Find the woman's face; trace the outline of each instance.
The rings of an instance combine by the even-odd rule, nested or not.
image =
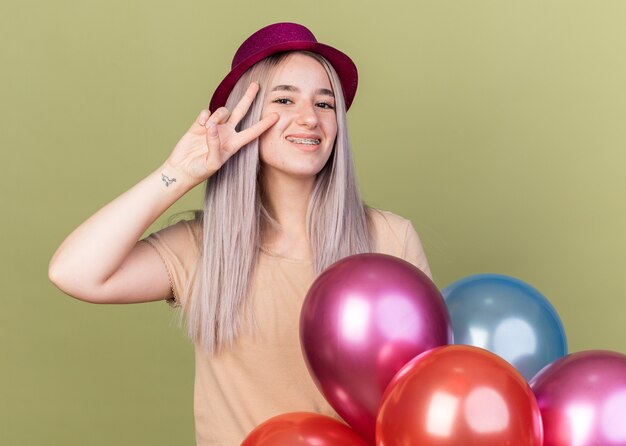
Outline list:
[[[259,156],[266,174],[270,170],[297,177],[313,177],[324,167],[332,152],[337,132],[337,125],[334,96],[329,78],[323,66],[316,60],[306,55],[296,53],[289,56],[278,65],[267,90],[262,116],[275,112],[280,116],[278,122],[260,136]]]

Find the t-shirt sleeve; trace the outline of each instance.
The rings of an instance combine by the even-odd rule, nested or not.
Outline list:
[[[407,220],[404,239],[404,244],[403,259],[415,265],[432,280],[432,274],[430,270],[429,264],[420,239],[416,231],[411,222]]]
[[[172,295],[167,301],[172,307],[182,307],[189,294],[191,284],[199,254],[199,247],[197,233],[197,221],[183,220],[160,231],[152,233],[142,240],[154,248],[162,260],[169,277]]]

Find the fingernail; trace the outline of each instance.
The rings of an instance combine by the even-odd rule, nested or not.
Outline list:
[[[216,136],[217,134],[217,129],[215,124],[211,123],[212,124],[208,127],[210,136]]]

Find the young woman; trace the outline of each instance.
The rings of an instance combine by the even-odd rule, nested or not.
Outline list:
[[[357,189],[345,116],[357,90],[357,70],[348,56],[318,41],[306,27],[291,23],[277,23],[257,31],[238,48],[230,72],[215,91],[208,109],[202,111],[165,162],[153,173],[89,218],[68,236],[51,259],[49,277],[64,292],[81,300],[97,303],[134,303],[165,299],[182,310],[191,340],[195,343],[196,376],[194,401],[197,444],[204,445],[238,445],[250,430],[268,418],[285,412],[304,411],[335,415],[309,376],[299,346],[298,325],[300,307],[310,284],[323,269],[344,256],[364,252],[380,252],[404,258],[431,275],[419,238],[410,222],[391,213],[364,207]],[[183,194],[206,181],[204,208],[191,221],[182,221],[138,241],[147,228]]]

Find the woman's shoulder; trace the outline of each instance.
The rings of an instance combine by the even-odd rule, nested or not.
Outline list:
[[[196,212],[193,219],[189,220],[184,220],[187,227],[190,232],[194,242],[195,246],[200,246],[202,239],[202,231],[203,227],[202,220],[202,214],[197,212]]]
[[[388,211],[370,208],[368,211],[368,215],[371,227],[371,232],[374,238],[376,252],[392,255],[403,259],[413,264],[421,270],[432,279],[432,276],[424,250],[419,237],[412,223],[409,219],[400,216]]]
[[[201,245],[202,235],[202,221],[201,216],[197,212],[193,214],[191,219],[181,219],[172,224],[170,220],[169,226],[151,234],[147,238],[169,246],[176,252],[180,253],[197,251]]]
[[[403,253],[407,233],[412,226],[411,221],[401,216],[389,211],[373,208],[368,208],[367,213],[370,223],[370,229],[376,245],[376,251],[398,256]]]
[[[376,208],[368,207],[367,210],[368,215],[373,222],[380,225],[383,224],[394,227],[402,226],[410,223],[410,220],[401,216],[390,211],[385,210]]]

